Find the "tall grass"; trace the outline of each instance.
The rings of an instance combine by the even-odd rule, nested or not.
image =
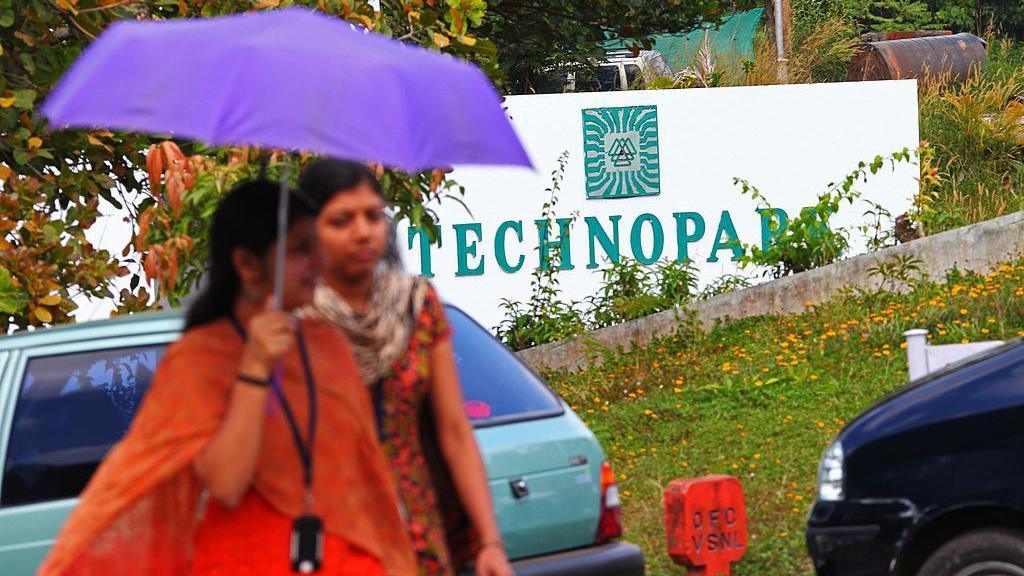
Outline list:
[[[855,24],[845,16],[837,13],[816,19],[802,27],[794,26],[793,49],[786,64],[787,83],[806,83],[839,81],[845,78],[847,65],[852,57],[859,41]],[[746,64],[743,76],[731,79],[734,85],[768,85],[780,83],[775,45],[769,36],[762,32],[755,37],[754,58]]]
[[[983,69],[975,70],[963,84],[950,83],[946,77],[921,81],[919,98],[921,136],[934,149],[939,181],[931,199],[934,209],[922,215],[922,223],[927,233],[935,233],[1024,209],[1024,103],[1019,99],[1024,98],[1024,48],[1006,39],[993,39],[989,42],[988,61]]]

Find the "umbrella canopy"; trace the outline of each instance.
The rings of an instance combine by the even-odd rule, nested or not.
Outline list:
[[[392,40],[329,16],[296,8],[207,19],[138,22],[126,21],[111,26],[79,58],[41,107],[53,127],[94,127],[172,135],[218,145],[250,145],[294,151],[305,151],[358,161],[370,161],[411,172],[460,164],[531,165],[501,105],[499,95],[479,68],[449,56]]]

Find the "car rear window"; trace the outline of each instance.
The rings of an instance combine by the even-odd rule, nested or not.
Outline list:
[[[636,81],[640,74],[640,66],[633,64],[626,64],[624,68],[626,73],[627,83],[628,87],[634,88]]]
[[[111,446],[121,439],[128,428],[166,346],[158,345],[33,358],[28,363],[17,400],[4,469],[0,505],[10,506],[77,497]]]
[[[453,330],[453,346],[467,414],[472,422],[477,426],[507,421],[558,414],[562,411],[561,403],[551,390],[506,347],[499,342],[487,331],[461,311],[452,307],[445,307]]]

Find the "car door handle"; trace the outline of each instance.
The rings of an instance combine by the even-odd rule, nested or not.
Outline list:
[[[518,479],[510,480],[509,484],[515,499],[520,500],[528,497],[530,493],[527,481],[523,477]]]

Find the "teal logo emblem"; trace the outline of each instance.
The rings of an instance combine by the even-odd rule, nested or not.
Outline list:
[[[658,195],[660,191],[660,175],[657,106],[633,106],[586,109],[582,110],[585,161],[586,193],[588,199],[623,198]]]

